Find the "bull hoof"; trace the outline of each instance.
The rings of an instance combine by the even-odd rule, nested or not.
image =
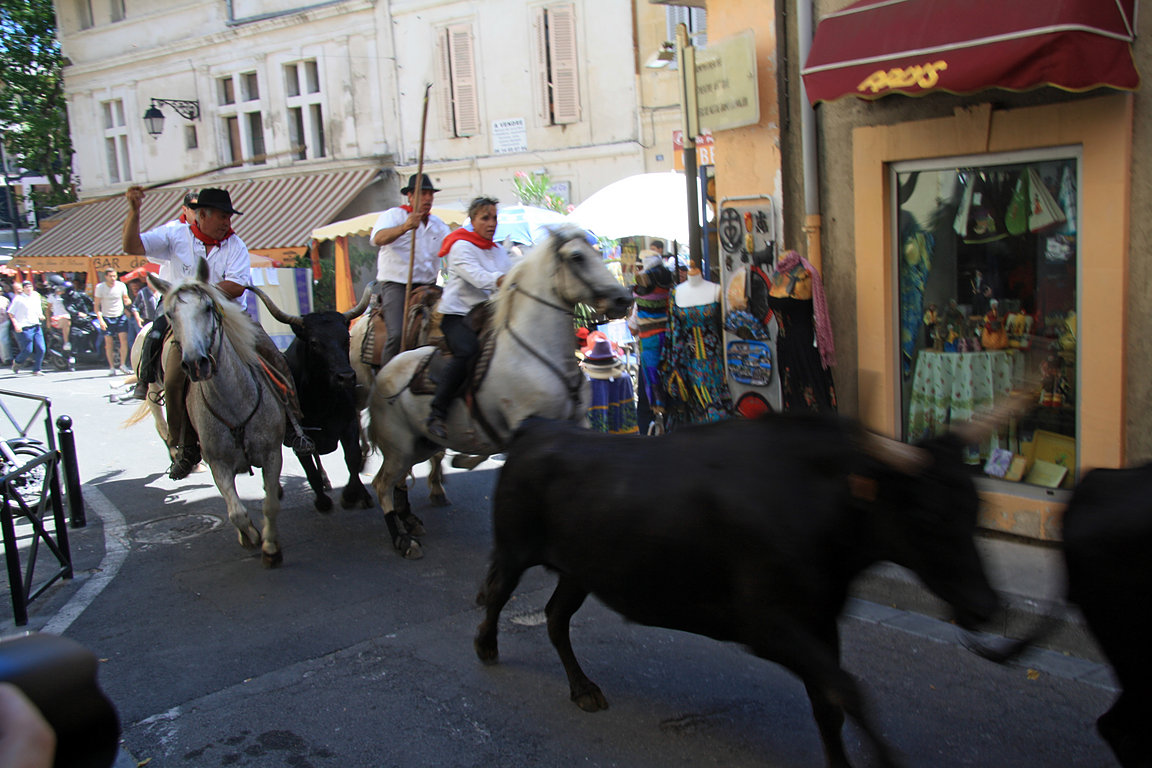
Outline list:
[[[407,533],[411,536],[421,536],[426,535],[426,531],[421,520],[413,514],[409,514],[401,517],[401,521]]]
[[[410,560],[415,560],[422,559],[424,555],[419,541],[408,535],[404,534],[396,538],[394,546],[403,558]]]
[[[269,569],[277,567],[282,564],[283,560],[282,550],[278,550],[273,553],[262,552],[262,563],[264,567]]]
[[[474,640],[474,649],[480,661],[486,665],[494,665],[498,663],[499,659],[498,645],[495,641],[488,643],[477,636]]]
[[[251,539],[244,531],[238,531],[238,537],[240,545],[245,549],[255,549],[260,547],[262,543],[259,536],[256,536],[255,540]]]
[[[430,494],[429,501],[433,506],[442,507],[450,505],[445,493],[438,493],[436,494]]]
[[[314,506],[317,511],[323,513],[330,513],[333,508],[333,503],[329,497],[325,495],[315,497]]]
[[[345,509],[353,509],[357,508],[368,509],[372,508],[373,502],[372,496],[365,491],[361,493],[355,493],[342,495],[341,500],[341,506]]]
[[[571,692],[571,700],[575,702],[581,709],[587,712],[595,712],[608,709],[609,705],[601,690],[593,683],[590,682],[578,689],[573,688]]]

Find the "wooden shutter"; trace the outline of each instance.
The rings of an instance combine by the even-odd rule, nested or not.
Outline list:
[[[453,110],[451,71],[449,59],[448,31],[442,28],[437,35],[436,48],[436,61],[437,81],[434,87],[440,120],[441,129],[448,136],[455,136],[455,124]]]
[[[546,126],[551,123],[551,97],[548,58],[547,21],[546,12],[543,7],[532,8],[533,18],[533,43],[535,87],[537,93],[538,115]]]
[[[548,19],[549,49],[553,91],[552,116],[554,124],[566,124],[578,122],[580,115],[579,90],[578,81],[576,31],[573,4],[552,6],[547,9]]]
[[[455,132],[457,136],[471,136],[479,133],[479,114],[471,29],[469,25],[455,25],[448,28],[452,90],[455,124]]]

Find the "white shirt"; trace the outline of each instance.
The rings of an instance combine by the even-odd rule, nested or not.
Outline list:
[[[452,244],[449,256],[449,276],[437,308],[443,314],[465,315],[473,307],[487,299],[496,288],[497,279],[506,273],[511,267],[511,260],[506,250],[498,243],[488,249],[481,248],[465,240],[459,240]]]
[[[70,317],[70,314],[65,307],[63,302],[60,296],[56,294],[50,294],[48,297],[48,302],[51,309],[53,317]]]
[[[439,250],[444,237],[450,232],[450,228],[440,218],[430,214],[426,223],[422,222],[415,232],[417,238],[414,258],[412,262],[412,280],[414,284],[435,284],[440,267]],[[390,244],[379,246],[376,280],[407,284],[409,263],[412,256],[412,231],[407,231]],[[400,206],[384,210],[378,218],[370,235],[370,240],[381,230],[399,226],[407,220],[409,213]]]
[[[34,291],[28,295],[21,292],[15,295],[8,310],[11,317],[11,321],[22,330],[31,325],[40,323],[44,320],[41,295]]]
[[[96,285],[94,291],[97,313],[101,316],[115,319],[120,317],[124,314],[126,306],[130,303],[126,286],[121,282],[117,280],[110,286],[103,281]]]
[[[213,246],[210,250],[192,234],[190,225],[172,221],[141,234],[141,238],[148,260],[161,265],[159,276],[168,282],[178,282],[195,277],[198,258],[205,258],[209,267],[209,283],[216,284],[225,279],[244,286],[251,283],[250,253],[244,243],[235,233],[226,238],[220,246]],[[234,301],[243,305],[243,294]]]

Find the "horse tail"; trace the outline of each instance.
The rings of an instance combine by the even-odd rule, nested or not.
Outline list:
[[[142,401],[132,414],[122,423],[121,428],[126,429],[144,420],[150,414],[150,408],[147,401]]]

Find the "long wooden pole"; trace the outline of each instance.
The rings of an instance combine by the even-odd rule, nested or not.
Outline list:
[[[238,167],[247,163],[253,163],[262,162],[272,158],[289,154],[295,154],[305,147],[298,145],[283,151],[262,154],[209,169],[193,173],[177,178],[151,184],[142,187],[146,191],[181,183],[198,177],[207,175],[231,168]],[[122,197],[122,194],[108,195],[59,205],[58,208],[64,210],[89,205],[110,199]]]
[[[426,128],[431,82],[426,85],[423,101],[417,171],[415,178],[415,193],[413,199],[413,211],[421,211],[421,199],[423,192],[423,170]],[[401,329],[401,346],[406,335],[413,276],[416,244],[418,231],[418,227],[412,234],[410,246],[410,253],[405,294],[404,307]]]

